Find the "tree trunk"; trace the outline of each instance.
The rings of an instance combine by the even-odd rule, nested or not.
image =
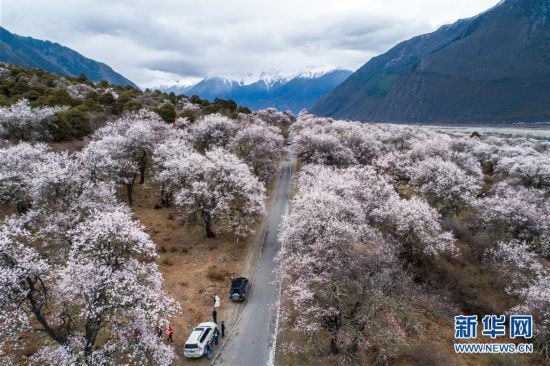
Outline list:
[[[340,330],[341,324],[341,315],[339,314],[332,319],[332,326],[330,332],[330,352],[333,354],[338,354],[340,350],[339,346],[338,345],[338,335]]]
[[[140,169],[140,179],[139,184],[143,184],[144,183],[145,175],[145,166],[140,166],[139,171]]]
[[[330,348],[330,352],[333,354],[337,354],[339,353],[339,349],[337,339],[338,332],[337,330],[332,332],[331,333]]]
[[[61,345],[65,344],[67,340],[66,335],[57,330],[50,326],[42,311],[42,304],[38,304],[38,303],[34,296],[35,292],[36,292],[35,287],[36,280],[34,280],[27,276],[26,280],[29,286],[29,290],[26,297],[29,302],[30,307],[35,316],[38,321],[43,327],[46,333],[54,340]]]
[[[358,350],[359,346],[359,338],[365,327],[365,323],[358,319],[358,313],[362,302],[357,301],[354,305],[350,314],[351,323],[353,327],[354,334],[353,339],[348,349],[348,353],[353,356],[355,356]]]
[[[212,220],[211,216],[209,212],[205,210],[202,211],[202,216],[204,223],[205,230],[206,232],[206,236],[209,238],[215,238],[215,235],[212,229]]]
[[[162,186],[161,191],[161,202],[160,202],[163,207],[168,207],[170,206],[170,202],[169,195],[166,191],[164,186]]]
[[[145,152],[144,153],[141,160],[139,169],[140,173],[140,179],[139,184],[144,184],[146,166],[146,162],[147,156]]]
[[[84,353],[86,360],[91,356],[97,337],[98,332],[101,326],[101,320],[95,319],[90,319],[86,322],[85,331],[85,337]]]
[[[134,174],[134,175],[130,183],[125,184],[126,186],[128,202],[131,207],[133,204],[133,195],[132,197],[133,192],[133,188],[137,174]]]
[[[129,183],[130,184],[126,184],[127,194],[128,202],[131,207],[133,204],[133,200],[132,196],[133,190],[133,184]]]

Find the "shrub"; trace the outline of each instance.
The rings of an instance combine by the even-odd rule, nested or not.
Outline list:
[[[195,122],[197,118],[196,114],[193,111],[189,110],[186,109],[179,113],[180,117],[189,119],[190,122]]]
[[[176,112],[173,104],[171,103],[165,103],[158,107],[156,111],[163,120],[168,123],[174,123],[174,122],[176,118]]]
[[[51,106],[58,106],[62,105],[69,106],[75,106],[79,104],[79,102],[71,97],[66,90],[62,89],[54,89],[50,88],[45,91],[45,95],[42,96],[34,103],[42,106],[46,105]]]
[[[144,106],[140,103],[133,100],[130,100],[124,104],[122,109],[124,110],[122,111],[129,111],[136,112],[142,109],[143,107]]]
[[[252,112],[249,108],[241,106],[238,108],[238,112],[241,113],[247,114],[251,114]]]
[[[95,91],[88,91],[85,96],[85,100],[94,100],[92,101],[97,102],[99,98],[99,94]]]
[[[76,138],[79,139],[87,135],[92,132],[89,115],[80,108],[72,108],[68,110],[57,114],[57,118],[54,119],[50,132],[54,141],[59,141],[72,138]]]
[[[104,105],[105,105],[109,106],[114,104],[115,103],[115,99],[113,95],[109,92],[105,92],[107,93],[102,93],[98,98],[98,102]]]
[[[207,274],[207,278],[208,278],[213,281],[221,282],[224,281],[227,276],[227,272],[219,270],[216,266],[213,266],[208,269]]]
[[[216,104],[222,107],[223,109],[228,111],[229,112],[233,112],[237,110],[238,108],[237,104],[232,100],[225,100],[217,98],[214,100],[214,104]]]
[[[208,100],[206,99],[202,100],[199,96],[195,95],[193,95],[190,99],[193,104],[196,104],[204,106],[208,106],[210,104]]]

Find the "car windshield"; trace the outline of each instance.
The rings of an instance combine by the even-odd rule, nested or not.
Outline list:
[[[209,329],[208,327],[202,335],[200,339],[200,341],[201,343],[205,341],[206,338],[210,331],[210,327]]]
[[[232,285],[232,289],[237,289],[241,288],[244,282],[244,279],[240,278],[242,279],[237,279],[233,280]]]

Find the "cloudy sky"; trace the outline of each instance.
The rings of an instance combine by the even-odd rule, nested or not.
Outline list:
[[[232,74],[255,73],[267,70],[287,71],[312,66],[329,65],[340,66],[355,70],[375,55],[390,48],[398,42],[419,34],[432,31],[441,25],[474,15],[496,4],[498,0],[227,0],[160,0],[154,1],[132,0],[34,0],[0,0],[0,23],[9,30],[18,34],[55,41],[78,51],[86,56],[106,63],[142,87],[165,85],[177,80],[191,81],[212,74]]]

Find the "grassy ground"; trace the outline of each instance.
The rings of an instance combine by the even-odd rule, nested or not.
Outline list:
[[[65,142],[53,143],[50,145],[52,149],[54,152],[58,152],[67,151],[72,153],[73,152],[81,151],[85,146],[87,142],[86,140],[72,140]]]

